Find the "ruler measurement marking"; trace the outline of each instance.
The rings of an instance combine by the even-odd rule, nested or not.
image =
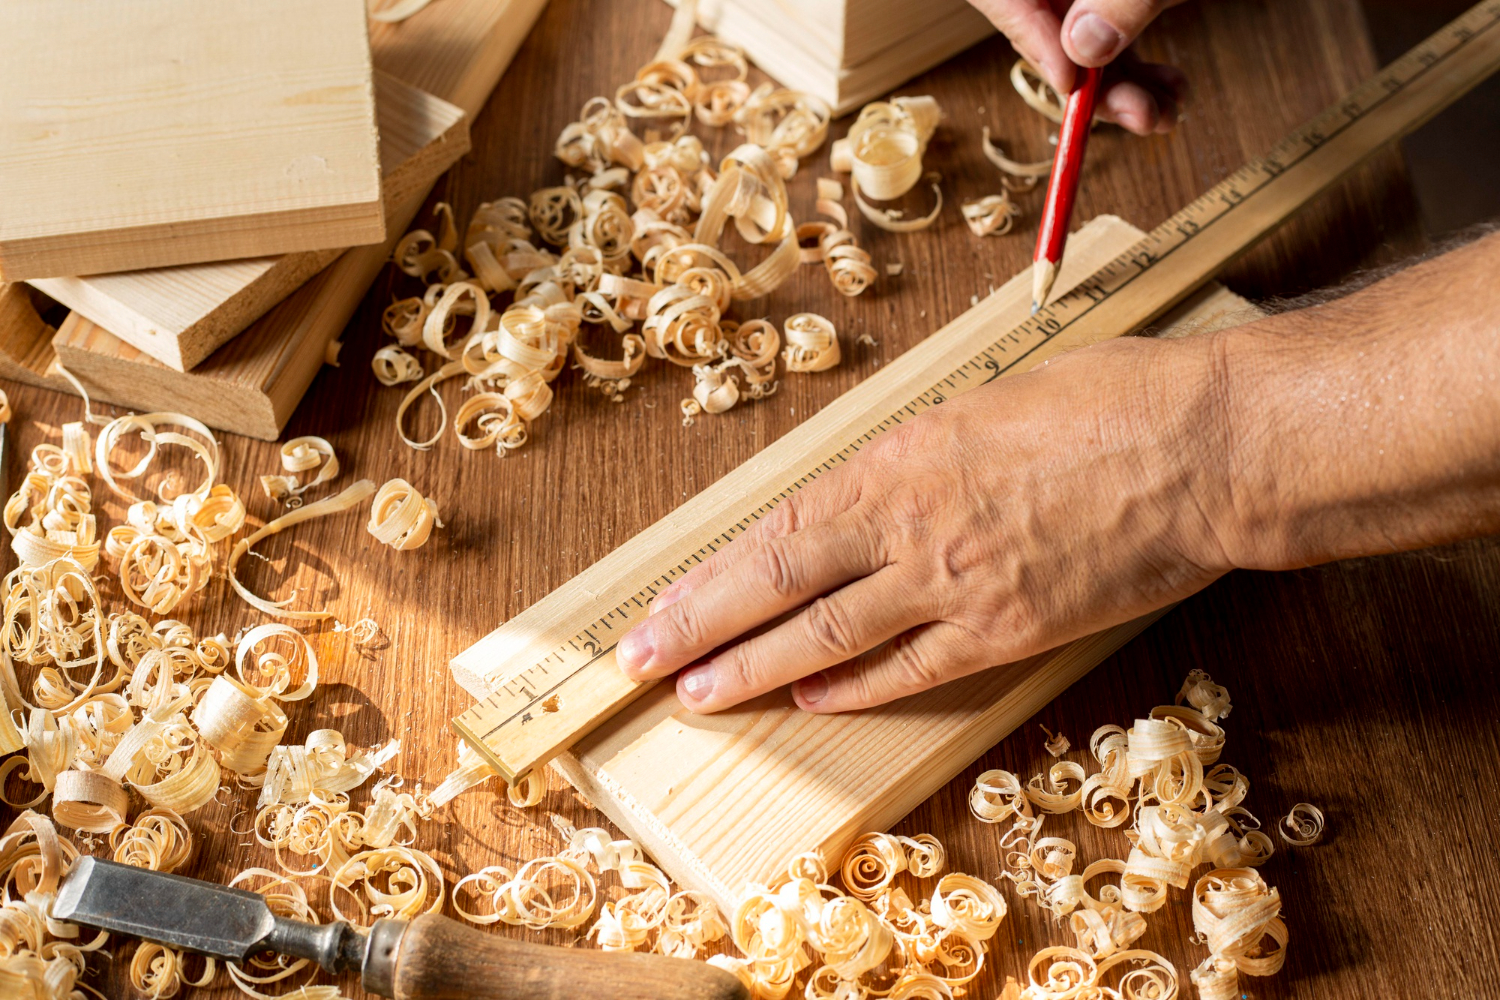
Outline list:
[[[1500,25],[1500,0],[1493,0],[1476,8],[1385,69],[1276,144],[1266,155],[1239,168],[1043,311],[1022,322],[912,399],[740,519],[729,529],[658,579],[664,587],[702,562],[701,553],[719,551],[718,537],[728,542],[780,502],[839,463],[845,462],[867,442],[952,397],[941,388],[965,390],[990,382],[1012,370],[1154,268],[1211,231],[1222,220],[1232,218],[1242,206],[1458,52]],[[489,726],[480,738],[485,740],[521,717],[579,673],[616,649],[615,644],[601,650],[592,628],[613,630],[613,611],[479,702],[466,716],[486,705],[501,711],[513,707],[511,715]],[[533,670],[551,676],[544,665],[555,658],[565,673],[539,695],[532,694],[526,680]],[[650,583],[616,609],[626,623],[639,616],[629,612],[629,602],[643,611],[659,591]],[[518,697],[512,684],[529,699],[521,706],[507,706],[501,696]],[[591,654],[584,660],[566,656],[567,646],[582,655],[581,639]]]

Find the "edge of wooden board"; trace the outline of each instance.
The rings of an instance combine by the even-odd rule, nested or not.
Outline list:
[[[36,279],[29,283],[141,352],[180,372],[192,369],[339,257],[343,250],[319,250],[285,255],[80,277]],[[381,126],[380,145],[386,214],[394,215],[394,209],[419,187],[429,184],[469,148],[466,111],[379,70],[375,75],[377,115]]]
[[[328,348],[351,318],[366,290],[386,263],[396,240],[382,244],[352,249],[191,372],[179,372],[142,353],[76,313],[70,313],[51,341],[59,362],[74,375],[93,399],[143,411],[172,410],[196,417],[214,429],[274,441],[326,359]],[[419,211],[426,194],[422,190],[391,214],[404,228]]]

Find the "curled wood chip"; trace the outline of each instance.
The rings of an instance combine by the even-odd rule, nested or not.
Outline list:
[[[1062,124],[1064,111],[1064,99],[1046,81],[1037,69],[1024,59],[1018,59],[1011,68],[1010,77],[1013,86],[1027,106],[1054,123]]]
[[[293,598],[278,601],[271,601],[253,594],[237,579],[236,570],[239,560],[258,542],[267,536],[279,533],[301,522],[349,510],[361,504],[375,492],[374,484],[367,480],[361,480],[334,497],[318,501],[293,510],[273,520],[238,542],[229,556],[227,574],[232,587],[250,605],[270,615],[296,620],[322,620],[332,616],[328,611],[295,611],[287,608]]]
[[[272,500],[283,500],[300,504],[300,497],[306,491],[337,478],[340,468],[333,446],[324,437],[304,436],[287,441],[280,449],[281,463],[284,470],[293,475],[283,476],[261,476],[262,489]],[[297,473],[318,469],[317,476],[303,485]]]
[[[346,792],[362,784],[400,751],[400,740],[392,740],[380,748],[371,751],[355,750],[351,752],[339,730],[321,729],[310,733],[303,746],[277,746],[270,755],[257,809],[285,803],[299,804],[310,800],[315,790],[324,795]]]
[[[774,161],[781,176],[788,180],[797,173],[799,159],[815,152],[826,139],[832,111],[827,104],[813,95],[763,84],[748,95],[733,117],[736,127],[747,140],[763,148]]]
[[[180,815],[168,809],[152,808],[141,812],[131,825],[117,827],[110,835],[111,856],[116,862],[168,873],[182,869],[193,856],[195,841],[193,834]]]
[[[367,529],[376,539],[400,551],[416,549],[425,544],[433,528],[442,526],[436,502],[424,497],[410,484],[399,478],[388,481],[376,492]]]
[[[927,176],[935,196],[934,208],[926,215],[911,219],[903,219],[899,211],[875,207],[865,200],[859,180],[855,178],[851,180],[851,187],[857,206],[864,217],[880,228],[892,232],[913,232],[928,228],[940,215],[943,203],[943,197],[937,173],[929,173]]]
[[[1283,841],[1292,846],[1301,847],[1309,846],[1321,840],[1325,829],[1326,821],[1322,810],[1310,803],[1302,802],[1293,805],[1288,814],[1281,819],[1277,825],[1279,833]]]
[[[1059,757],[1068,752],[1071,746],[1070,740],[1060,732],[1053,734],[1044,724],[1041,728],[1047,737],[1045,748],[1048,753],[1055,758]]]
[[[119,783],[96,771],[68,770],[57,775],[53,789],[53,818],[61,826],[89,833],[110,833],[124,825],[129,803],[128,795]]]
[[[837,365],[841,356],[837,333],[832,323],[823,317],[808,312],[788,317],[783,326],[786,347],[783,353],[783,359],[789,372],[813,372],[826,370]]]
[[[1010,200],[1008,193],[1002,193],[964,202],[961,207],[961,213],[972,232],[977,236],[1004,235],[1010,231],[1021,209]]]
[[[1002,184],[1009,190],[1023,191],[1032,189],[1041,178],[1047,177],[1050,173],[1053,162],[1051,158],[1044,160],[1028,163],[1011,160],[992,139],[989,127],[985,125],[982,130],[982,147],[985,157],[1003,173]]]
[[[177,446],[187,448],[205,467],[204,476],[200,484],[192,490],[183,491],[173,476],[164,477],[157,489],[158,499],[169,503],[184,492],[206,496],[218,477],[220,458],[218,443],[206,425],[191,417],[179,413],[154,412],[122,416],[109,422],[102,428],[95,442],[95,463],[98,473],[115,494],[130,503],[140,502],[143,498],[129,491],[120,481],[139,479],[147,473],[163,446]],[[146,453],[128,470],[116,470],[110,459],[124,436],[134,432],[147,447]],[[181,430],[158,430],[163,425]],[[198,437],[185,434],[182,430],[190,431]]]
[[[1201,669],[1193,669],[1189,673],[1175,700],[1176,704],[1180,705],[1185,701],[1200,712],[1210,721],[1216,721],[1228,717],[1232,708],[1231,701],[1227,688],[1217,684]]]
[[[421,363],[399,345],[386,345],[376,351],[372,358],[372,369],[378,381],[383,385],[391,386],[410,381],[419,381],[424,373]]]
[[[13,415],[10,403],[6,394],[3,389],[0,389],[0,424],[8,423]]]

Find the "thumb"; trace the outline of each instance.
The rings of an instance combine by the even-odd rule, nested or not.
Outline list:
[[[1086,67],[1103,66],[1120,54],[1161,11],[1181,0],[1081,0],[1070,9],[1062,27],[1062,44],[1067,55],[1076,64]]]

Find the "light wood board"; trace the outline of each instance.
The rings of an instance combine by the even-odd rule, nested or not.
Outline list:
[[[391,230],[385,244],[352,249],[240,335],[232,339],[190,373],[175,372],[87,321],[64,325],[53,342],[66,364],[99,399],[141,409],[182,408],[215,428],[269,440],[276,438],[322,365],[330,343],[340,334],[424,199],[418,196],[390,214]],[[548,0],[440,0],[406,22],[372,29],[376,67],[461,107],[472,116],[480,109]]]
[[[0,9],[0,278],[6,281],[126,270],[379,243],[385,236],[365,0],[93,0],[2,0]]]
[[[178,371],[189,371],[343,253],[342,248],[275,256],[80,277],[34,279],[31,284],[143,353]],[[387,211],[433,181],[468,149],[465,113],[458,107],[424,92],[383,71],[375,75],[380,156]]]
[[[744,48],[754,63],[786,87],[811,93],[828,102],[839,116],[867,103],[996,32],[988,20],[966,0],[931,0],[922,4],[896,0],[708,0],[700,5],[700,24]]]
[[[769,880],[798,852],[817,849],[832,859],[860,831],[886,828],[1149,623],[1151,615],[1017,664],[980,674],[876,710],[818,717],[799,711],[784,691],[727,712],[701,718],[683,709],[671,684],[658,684],[553,760],[556,768],[629,834],[639,839],[676,880],[730,904],[743,882]],[[815,466],[831,441],[857,434],[871,412],[886,412],[888,400],[905,399],[1027,318],[1031,277],[1027,271],[736,470],[454,659],[454,676],[470,693],[482,698],[556,644],[623,582],[656,573],[666,551],[676,551],[734,518],[731,512],[776,490],[791,469]],[[1057,288],[1063,294],[1145,235],[1116,217],[1097,218],[1072,237]],[[1197,295],[1165,324],[1202,330],[1235,324],[1256,315],[1254,308],[1216,285]],[[615,670],[593,670],[590,681],[607,690]],[[585,710],[564,700],[562,712]]]

